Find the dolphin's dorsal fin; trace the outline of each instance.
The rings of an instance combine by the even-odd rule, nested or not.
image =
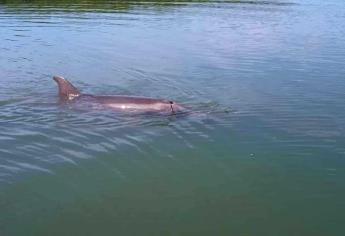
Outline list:
[[[80,94],[79,90],[76,88],[68,81],[64,78],[60,76],[54,76],[53,79],[57,82],[59,90],[59,95],[61,99],[67,100],[71,100],[74,98],[79,96]]]

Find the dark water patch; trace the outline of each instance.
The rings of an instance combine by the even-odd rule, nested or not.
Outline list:
[[[24,100],[20,99],[7,99],[9,100],[4,100],[0,101],[0,106],[4,106],[13,104]]]

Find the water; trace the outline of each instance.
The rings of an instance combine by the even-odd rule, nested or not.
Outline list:
[[[343,235],[345,184],[345,108],[344,104],[345,72],[345,4],[342,0],[315,1],[282,0],[164,2],[82,1],[0,1],[0,236],[25,235],[297,235]],[[198,114],[185,117],[121,114],[110,111],[81,111],[72,107],[58,105],[56,84],[50,79],[54,75],[65,76],[84,92],[96,94],[122,94],[172,99],[190,107]]]

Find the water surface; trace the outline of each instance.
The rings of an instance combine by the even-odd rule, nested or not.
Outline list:
[[[256,235],[343,235],[345,184],[345,111],[344,107],[345,43],[345,4],[342,0],[320,1],[277,0],[265,1],[138,1],[11,1],[0,1],[0,235]],[[72,106],[59,105],[53,75],[65,76],[84,92],[103,95],[120,94],[172,99],[193,109],[196,114],[182,117],[123,114],[110,111],[79,110]]]

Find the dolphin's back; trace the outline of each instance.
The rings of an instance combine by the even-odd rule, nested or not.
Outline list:
[[[98,103],[111,108],[125,110],[139,110],[156,111],[160,111],[165,110],[170,111],[172,102],[167,100],[141,97],[131,96],[98,96],[86,94],[81,94],[78,98],[78,100],[84,100]]]
[[[145,105],[145,104],[150,105],[157,103],[169,103],[169,101],[161,99],[147,98],[143,97],[129,96],[119,96],[115,95],[111,96],[98,96],[90,95],[92,96],[100,102],[104,104],[108,104],[119,103],[124,104],[129,103],[133,103]]]
[[[158,99],[142,97],[128,96],[99,96],[87,94],[83,94],[68,81],[62,77],[58,76],[54,76],[53,79],[57,82],[59,89],[59,94],[60,98],[64,101],[83,102],[90,102],[93,104],[100,104],[105,107],[121,110],[147,112],[164,112],[175,113],[179,111],[183,111],[186,109],[184,107],[179,105],[172,101],[163,99]]]

